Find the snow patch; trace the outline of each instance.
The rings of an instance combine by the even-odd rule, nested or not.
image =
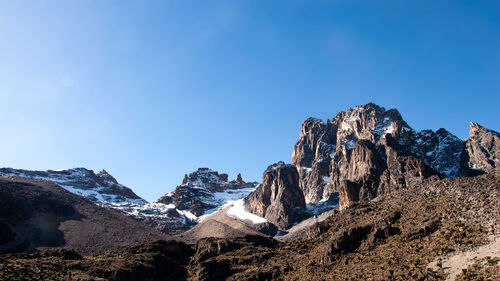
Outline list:
[[[322,179],[325,184],[329,184],[331,180],[329,176],[323,176]]]
[[[342,143],[346,148],[346,149],[350,150],[354,149],[356,142],[355,140],[348,140],[350,141],[342,142]]]
[[[306,208],[309,213],[313,215],[318,215],[332,209],[334,209],[338,207],[338,203],[334,201],[330,201],[324,199],[316,203],[308,203],[306,204]]]
[[[190,212],[191,211],[187,211],[179,210],[177,209],[178,212],[185,217],[191,220],[192,221],[197,221],[198,219],[198,217]]]
[[[226,214],[230,217],[241,220],[246,220],[250,221],[255,224],[263,223],[267,222],[267,219],[261,217],[249,212],[245,210],[244,205],[244,199],[240,199],[240,200],[235,201],[232,205],[228,210]]]
[[[343,121],[344,122],[341,122],[340,126],[340,130],[343,131],[349,131],[353,130],[353,129],[350,124]]]
[[[345,121],[348,122],[353,122],[359,120],[359,117],[356,115],[352,114],[348,116]]]
[[[223,192],[217,192],[213,193],[213,199],[210,199],[210,203],[212,203],[218,205],[218,207],[208,210],[203,215],[207,215],[215,212],[223,208],[229,203],[246,197],[247,196],[257,188],[255,187],[247,187],[249,188],[233,189],[229,189]]]

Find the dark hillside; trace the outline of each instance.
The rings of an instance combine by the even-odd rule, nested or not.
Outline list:
[[[123,245],[140,241],[166,238],[167,237],[154,229],[112,210],[98,206],[84,198],[69,192],[51,182],[23,178],[7,177],[1,177],[0,182],[0,253],[13,252],[31,252],[37,249],[47,247],[62,247],[75,249],[79,253],[86,254],[97,253]]]

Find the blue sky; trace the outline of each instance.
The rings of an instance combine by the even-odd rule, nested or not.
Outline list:
[[[245,179],[258,181],[267,166],[280,160],[290,162],[293,144],[297,141],[301,122],[308,117],[331,118],[339,111],[371,101],[387,108],[397,107],[407,122],[415,129],[436,129],[444,127],[461,138],[467,137],[469,120],[499,131],[500,84],[500,1],[111,1],[102,0],[34,1],[1,1],[0,9],[0,166],[40,170],[85,167],[97,170],[104,168],[147,200],[153,200],[174,188],[186,174],[200,167],[208,167],[228,173],[232,179],[240,171]]]

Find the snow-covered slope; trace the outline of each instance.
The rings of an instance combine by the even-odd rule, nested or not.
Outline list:
[[[431,130],[425,130],[414,132],[414,143],[411,147],[411,151],[421,157],[429,166],[447,176],[448,177],[458,177],[466,175],[466,158],[465,143],[457,137],[446,130],[442,128],[435,132]]]
[[[94,171],[84,168],[78,168],[63,170],[33,171],[9,168],[0,168],[0,175],[6,177],[12,176],[50,181],[75,194],[80,195],[101,206],[117,210],[138,220],[153,226],[166,233],[172,234],[185,231],[198,222],[200,214],[195,215],[191,210],[197,210],[203,206],[203,214],[208,214],[217,210],[229,202],[235,201],[244,197],[254,190],[257,183],[245,183],[241,178],[241,174],[235,181],[227,182],[227,175],[218,173],[203,167],[199,176],[194,176],[198,171],[190,175],[192,180],[188,180],[180,187],[153,203],[148,202],[137,195],[129,188],[121,184],[117,180],[104,170],[96,174]]]
[[[124,202],[138,204],[146,203],[146,201],[138,196],[129,188],[118,183],[114,177],[113,177],[104,170],[96,174],[91,170],[83,168],[78,168],[62,170],[35,171],[7,168],[0,168],[0,174],[28,178],[51,181],[73,193],[83,196],[94,202],[106,202],[119,204]]]

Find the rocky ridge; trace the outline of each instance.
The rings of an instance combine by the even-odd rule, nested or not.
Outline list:
[[[258,184],[257,182],[244,182],[240,173],[235,180],[228,181],[228,175],[224,173],[219,174],[218,172],[207,168],[199,168],[198,170],[185,176],[181,185],[177,186],[175,190],[159,198],[155,203],[170,204],[179,210],[191,213],[195,218],[215,211],[224,205],[229,201],[233,201],[243,198],[255,189]]]
[[[0,175],[6,175],[49,181],[53,182],[71,192],[85,197],[94,202],[98,202],[121,203],[126,202],[143,203],[147,202],[138,196],[129,188],[118,183],[118,181],[105,170],[103,170],[97,174],[91,170],[83,168],[78,168],[63,170],[58,170],[36,171],[8,168],[0,168]]]
[[[97,205],[113,209],[121,212],[135,219],[153,226],[166,233],[168,233],[172,230],[182,229],[186,227],[186,221],[189,221],[184,214],[177,212],[174,207],[160,204],[149,203],[137,195],[129,188],[121,184],[112,176],[107,171],[103,170],[97,174],[93,171],[85,168],[78,168],[63,170],[36,171],[7,168],[0,168],[0,175],[11,177],[16,177],[40,180],[54,183],[70,192],[84,197]]]

